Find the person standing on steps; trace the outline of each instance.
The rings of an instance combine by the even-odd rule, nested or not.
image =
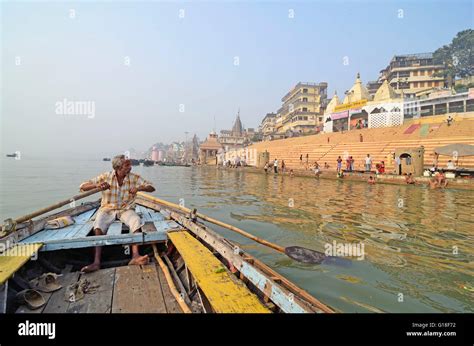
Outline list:
[[[370,172],[371,170],[372,159],[370,158],[370,154],[367,154],[367,156],[365,160],[365,170],[366,172]]]
[[[342,160],[340,155],[337,160],[337,172],[339,173],[341,171],[342,165]]]

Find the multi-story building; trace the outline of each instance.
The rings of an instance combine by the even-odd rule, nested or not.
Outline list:
[[[423,98],[411,101],[405,101],[404,106],[404,118],[417,118],[435,115],[439,115],[451,113],[455,113],[474,112],[474,88],[466,92],[457,93],[451,90],[447,90],[435,91]]]
[[[270,136],[275,132],[276,114],[274,113],[267,113],[265,117],[263,119],[260,125],[259,130],[263,138],[263,139],[267,139]]]
[[[404,98],[415,98],[417,93],[422,92],[428,89],[445,87],[447,82],[445,77],[439,76],[444,69],[444,65],[434,63],[433,57],[433,53],[420,53],[422,54],[399,55],[394,56],[387,67],[380,71],[380,76],[378,81],[380,84],[387,80],[390,86],[397,92],[403,95]],[[374,84],[373,91],[376,85]]]
[[[327,101],[327,83],[323,82],[319,83],[310,83],[300,82],[295,86],[282,98],[282,107],[278,110],[275,122],[275,131],[279,134],[284,134],[289,132],[296,133],[300,133],[317,132],[319,126],[323,124],[323,115],[324,107]]]

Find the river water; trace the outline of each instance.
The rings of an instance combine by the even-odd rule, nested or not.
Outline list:
[[[369,185],[362,182],[341,181],[260,174],[234,169],[223,170],[212,167],[141,167],[133,167],[134,172],[153,182],[157,190],[153,195],[177,203],[182,199],[187,207],[196,207],[200,212],[243,229],[257,236],[284,246],[298,245],[324,252],[329,245],[352,244],[363,245],[363,256],[351,257],[350,265],[342,266],[335,264],[309,265],[301,264],[230,231],[211,226],[223,235],[241,244],[244,249],[300,286],[325,303],[342,312],[474,312],[474,220],[473,215],[474,195],[473,191],[453,190],[430,190],[421,186]],[[77,194],[79,183],[112,168],[110,163],[97,160],[49,160],[37,158],[24,158],[20,160],[1,158],[0,163],[0,218],[16,217]]]

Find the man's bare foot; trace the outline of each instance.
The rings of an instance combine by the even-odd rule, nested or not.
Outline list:
[[[129,265],[144,265],[149,263],[149,257],[146,255],[142,256],[138,256],[133,258],[132,259],[129,263]]]
[[[88,273],[96,271],[100,269],[100,264],[98,263],[93,263],[93,264],[86,266],[81,269],[81,272],[86,273]]]

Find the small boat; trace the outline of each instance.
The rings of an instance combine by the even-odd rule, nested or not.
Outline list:
[[[140,165],[140,161],[136,159],[130,159],[131,164],[132,166],[136,166]]]
[[[0,286],[8,286],[8,302],[13,302],[16,295],[39,275],[61,274],[53,292],[41,293],[45,299],[33,307],[40,313],[207,313],[331,313],[335,311],[244,250],[236,243],[225,238],[197,219],[196,211],[189,213],[182,207],[141,192],[137,193],[135,209],[144,222],[141,233],[128,234],[127,226],[116,220],[110,227],[106,236],[91,236],[94,217],[101,201],[89,202],[72,206],[65,210],[58,210],[72,200],[76,201],[100,190],[87,192],[15,220],[8,219],[0,231],[0,244],[6,247],[4,256],[0,256]],[[123,250],[131,244],[141,244],[140,251],[149,255],[151,263],[139,266],[127,265],[131,257]],[[91,273],[81,273],[80,268],[92,261],[91,248],[95,246],[103,246],[101,269]],[[75,222],[59,229],[46,229],[47,222],[64,216],[71,217]],[[20,313],[31,312],[31,305],[8,304],[0,307],[9,313]],[[90,287],[100,286],[98,290],[84,293],[77,288],[85,286]],[[18,256],[15,261],[8,260],[14,252]],[[57,211],[47,216],[37,217],[52,211]],[[28,260],[36,256],[40,260],[34,261]]]
[[[189,164],[185,164],[169,162],[165,162],[159,161],[157,164],[161,166],[166,166],[173,167],[177,166],[178,167],[191,167],[191,165]]]
[[[146,159],[146,160],[143,161],[143,165],[146,166],[153,166],[155,165],[155,161]]]
[[[111,159],[109,158],[103,158],[103,161],[111,161]]]
[[[15,153],[13,154],[6,154],[6,157],[17,157],[17,154]]]

